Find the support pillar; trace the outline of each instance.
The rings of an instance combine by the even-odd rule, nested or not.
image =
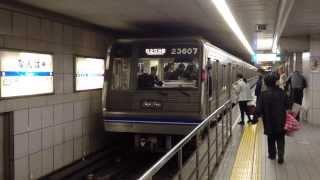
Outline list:
[[[297,52],[294,54],[294,58],[293,71],[298,71],[302,73],[302,52]]]

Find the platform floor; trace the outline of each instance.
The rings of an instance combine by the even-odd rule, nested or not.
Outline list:
[[[242,134],[246,131],[249,126],[244,127],[236,126],[231,140],[223,159],[216,172],[213,179],[224,180],[233,179],[244,180],[251,180],[255,179],[264,180],[318,180],[320,177],[320,127],[311,125],[307,123],[303,123],[303,128],[292,137],[286,137],[286,143],[285,164],[279,165],[276,161],[269,160],[267,157],[267,145],[266,136],[264,136],[262,128],[258,131],[260,140],[258,141],[253,138],[250,139],[255,140],[255,148],[260,147],[260,149],[253,152],[259,154],[258,163],[251,162],[246,165],[243,165],[242,173],[248,173],[248,165],[251,170],[252,175],[246,176],[237,174],[238,176],[233,173],[241,173],[241,169],[237,171],[234,170],[236,162],[236,160],[240,154],[238,152],[239,145],[243,138]],[[253,160],[252,156],[248,154],[247,158]],[[249,144],[251,142],[245,142]],[[253,170],[257,168],[257,171]]]

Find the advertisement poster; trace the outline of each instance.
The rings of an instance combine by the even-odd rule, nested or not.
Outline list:
[[[82,57],[76,57],[75,64],[76,62],[76,91],[90,90],[95,89],[99,89],[103,87],[104,75],[104,70],[105,60],[103,59],[90,58]]]
[[[319,72],[320,58],[319,56],[311,56],[310,59],[310,67],[311,71]]]
[[[1,98],[33,95],[53,93],[53,64],[52,55],[48,54],[33,53],[29,52],[24,52],[4,50],[0,50],[1,76]]]

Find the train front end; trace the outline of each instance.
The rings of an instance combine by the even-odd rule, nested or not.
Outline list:
[[[103,111],[104,127],[107,132],[124,132],[129,133],[179,135],[187,134],[193,128],[201,122],[201,69],[202,47],[200,41],[170,41],[148,40],[140,41],[133,40],[129,41],[119,41],[115,43],[111,49],[109,61],[107,67],[103,100]]]

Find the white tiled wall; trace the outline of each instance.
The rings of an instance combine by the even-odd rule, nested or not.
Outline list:
[[[320,118],[319,120],[320,114],[320,72],[313,72],[309,71],[309,76],[308,92],[308,96],[313,98],[309,98],[309,105],[310,105],[308,113],[308,121],[313,124],[320,124]],[[320,36],[318,35],[314,35],[316,36],[311,36],[310,41],[310,56],[320,57]]]
[[[46,53],[49,52],[53,54],[54,66],[54,95],[21,98],[4,100],[0,100],[0,112],[8,112],[13,111],[14,115],[14,157],[15,179],[20,180],[36,179],[42,176],[82,158],[84,155],[97,150],[103,146],[105,138],[104,137],[103,129],[98,127],[99,116],[101,100],[100,90],[93,91],[74,93],[73,80],[74,54],[80,54],[83,56],[104,57],[106,50],[106,38],[112,39],[104,32],[90,28],[65,24],[47,17],[33,16],[33,12],[27,13],[19,13],[18,8],[11,12],[10,8],[3,9],[0,2],[0,48],[27,50]]]

